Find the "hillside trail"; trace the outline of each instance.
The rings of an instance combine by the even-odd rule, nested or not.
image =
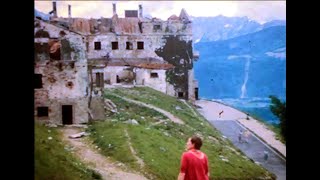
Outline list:
[[[70,139],[69,136],[75,134],[80,133],[82,129],[74,127],[66,127],[66,126],[60,129],[63,135],[63,140],[73,147],[73,151],[78,157],[81,161],[87,165],[87,167],[96,171],[101,174],[102,178],[106,180],[147,180],[147,178],[140,174],[136,172],[129,172],[124,164],[117,162],[113,162],[103,155],[99,153],[98,149],[94,148],[88,137],[84,137],[75,139]]]
[[[138,101],[128,98],[120,96],[116,94],[110,93],[110,94],[119,98],[126,101],[142,106],[155,110],[161,113],[167,117],[175,123],[180,124],[184,124],[184,121],[175,116],[169,112],[160,108],[157,107],[150,104],[145,103],[140,101]]]

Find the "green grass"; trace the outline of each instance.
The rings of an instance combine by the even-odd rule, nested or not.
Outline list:
[[[65,149],[66,145],[61,141],[61,135],[57,129],[51,128],[46,127],[37,123],[35,125],[35,180],[77,180],[81,179],[85,180],[92,179],[102,179],[101,176],[92,170],[89,169],[84,165],[70,152]],[[51,136],[51,140],[47,139]]]
[[[152,90],[147,88],[135,88],[133,89],[123,89],[113,90],[113,93],[148,103],[152,104],[166,110],[173,109],[169,111],[187,123],[183,125],[173,123],[160,113],[148,108],[139,106],[125,101],[112,95],[108,90],[105,94],[105,97],[113,101],[117,106],[119,114],[110,114],[106,121],[93,123],[89,126],[88,130],[91,134],[90,138],[100,147],[104,155],[108,156],[115,160],[123,162],[133,169],[141,172],[150,178],[156,179],[167,180],[176,179],[179,172],[181,155],[184,151],[186,139],[194,134],[198,134],[203,137],[204,144],[201,150],[208,154],[211,179],[255,179],[261,178],[270,179],[275,179],[275,176],[245,157],[243,153],[235,148],[229,141],[221,137],[221,134],[200,116],[194,116],[189,107],[174,98]],[[137,156],[144,160],[145,165],[142,170],[131,153],[127,142],[128,140],[124,133],[125,129],[127,130],[133,147],[137,153]],[[129,119],[134,119],[138,121],[140,125],[131,125],[123,123]],[[184,110],[175,110],[177,104]],[[130,91],[135,91],[133,93],[139,93],[130,97]],[[229,160],[229,162],[222,161],[221,156]],[[154,124],[160,120],[166,121],[164,123]]]

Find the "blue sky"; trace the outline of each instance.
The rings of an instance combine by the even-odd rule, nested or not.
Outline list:
[[[69,3],[72,7],[72,17],[95,18],[103,17],[108,18],[112,16],[112,3],[117,3],[117,12],[120,17],[124,17],[124,10],[138,10],[138,5],[142,3],[143,9],[143,14],[159,18],[165,20],[173,14],[179,15],[182,8],[185,8],[187,12],[190,16],[201,17],[207,17],[221,15],[232,17],[237,16],[239,17],[246,16],[250,19],[263,23],[273,20],[286,20],[286,1],[57,1],[58,17],[67,17],[68,13],[67,9]],[[45,13],[47,13],[52,10],[52,1],[35,1],[35,8]]]

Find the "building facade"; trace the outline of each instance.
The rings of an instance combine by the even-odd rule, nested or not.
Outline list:
[[[77,123],[85,123],[90,119],[104,119],[103,107],[101,111],[96,111],[97,106],[103,106],[103,102],[100,98],[104,88],[127,85],[136,86],[147,86],[172,96],[192,101],[197,100],[198,86],[194,77],[193,66],[193,61],[197,59],[199,55],[193,51],[192,36],[192,22],[183,8],[179,16],[173,15],[165,21],[155,18],[144,18],[141,4],[138,10],[125,11],[125,18],[119,18],[116,11],[116,5],[113,3],[113,14],[112,18],[88,19],[71,17],[71,7],[69,7],[69,18],[58,18],[57,13],[53,12],[53,16],[48,19],[42,16],[35,16],[35,76],[39,86],[35,90],[35,113],[36,119],[43,119],[60,124]],[[55,2],[52,11],[56,11]],[[72,120],[67,120],[70,115]]]

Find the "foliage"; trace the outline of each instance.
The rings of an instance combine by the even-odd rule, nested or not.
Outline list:
[[[271,112],[280,119],[280,124],[281,134],[286,142],[286,103],[285,101],[283,102],[275,96],[272,95],[268,97],[271,99],[271,103],[270,108]]]

